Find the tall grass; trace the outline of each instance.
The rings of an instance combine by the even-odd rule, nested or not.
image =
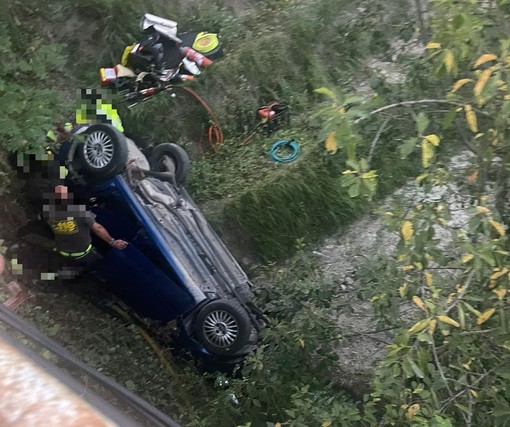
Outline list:
[[[345,225],[365,211],[362,201],[350,198],[339,182],[339,176],[330,175],[325,166],[311,156],[307,161],[302,161],[299,166],[250,191],[245,192],[225,207],[224,212],[227,219],[235,222],[246,232],[244,236],[249,236],[257,252],[263,259],[273,261],[285,258],[294,252],[299,242],[304,243],[316,242],[323,235],[336,229],[341,225]]]
[[[140,37],[139,21],[142,14],[148,12],[176,20],[181,32],[189,30],[219,32],[226,55],[190,84],[212,108],[222,123],[225,139],[222,149],[212,158],[201,158],[195,162],[190,181],[191,191],[200,203],[220,198],[227,207],[218,227],[228,222],[245,231],[263,259],[279,259],[292,251],[298,239],[312,241],[348,222],[365,210],[364,203],[351,200],[339,183],[339,177],[322,157],[322,141],[317,139],[316,124],[309,121],[308,113],[318,101],[313,90],[320,86],[352,88],[358,80],[385,7],[384,2],[375,0],[328,0],[289,2],[256,1],[245,10],[225,0],[194,0],[185,4],[176,0],[84,0],[77,4],[51,0],[42,0],[36,3],[8,0],[9,10],[25,23],[20,37],[12,38],[18,52],[25,52],[34,38],[41,44],[65,43],[67,48],[53,51],[66,66],[66,73],[52,84],[66,100],[73,99],[76,87],[96,86],[98,67],[115,65],[119,60],[124,47]],[[154,142],[176,142],[193,149],[205,128],[210,124],[210,118],[194,100],[177,91],[175,97],[162,96],[122,114],[126,131],[148,137]],[[254,127],[256,107],[274,100],[286,101],[291,105],[292,127],[266,138],[257,137],[249,146],[240,146],[241,142]],[[267,152],[274,139],[295,137],[303,148],[302,155],[295,164],[280,166],[268,161]],[[382,185],[391,189],[394,178],[382,159],[381,174],[388,174]],[[49,116],[58,109],[52,108],[38,132],[49,123]]]
[[[224,227],[240,229],[238,233],[245,238],[244,244],[253,246],[260,257],[266,261],[276,261],[287,258],[302,244],[315,244],[328,234],[343,228],[371,210],[375,203],[359,198],[353,199],[347,194],[347,190],[341,184],[337,166],[343,163],[339,155],[326,160],[322,155],[323,151],[322,143],[309,144],[306,156],[297,165],[290,167],[244,192],[225,204],[223,214],[225,218]],[[402,161],[398,152],[390,146],[379,152],[372,165],[378,170],[379,186],[376,200],[380,199],[402,184],[419,170],[419,162],[414,160]]]

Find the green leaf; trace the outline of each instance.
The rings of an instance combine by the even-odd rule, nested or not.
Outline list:
[[[399,147],[400,155],[401,159],[405,159],[414,151],[416,147],[418,142],[418,138],[415,137],[407,139],[403,144],[402,143]]]
[[[410,378],[412,375],[413,374],[411,365],[410,364],[410,359],[409,357],[405,357],[402,364],[402,369],[406,377],[406,378]]]
[[[461,404],[457,403],[453,405],[457,407],[457,408],[464,412],[468,415],[470,415],[472,414],[471,410],[467,407]]]
[[[437,415],[433,418],[431,427],[453,427],[453,425],[450,420],[442,417],[438,415]]]
[[[510,417],[510,407],[506,405],[502,405],[500,402],[493,410],[493,415],[498,418],[501,417]]]
[[[285,410],[285,411],[290,417],[295,418],[296,416],[296,414],[294,410]]]
[[[349,187],[351,186],[356,182],[358,178],[353,174],[346,174],[348,175],[344,175],[341,177],[341,181],[342,187]]]
[[[366,188],[369,194],[371,195],[375,193],[377,186],[377,182],[374,178],[373,180],[365,180],[364,179],[363,184]]]
[[[465,301],[461,301],[464,306],[471,312],[476,316],[479,317],[481,314],[481,312],[477,310],[468,303]]]
[[[496,264],[496,262],[491,252],[487,251],[482,251],[478,253],[479,257],[485,261],[485,262],[491,266],[495,266]]]
[[[495,373],[498,374],[496,375],[506,380],[510,381],[510,372],[506,371],[501,371],[503,372],[499,372]],[[504,345],[503,346],[504,348]]]
[[[464,18],[462,14],[461,14],[454,16],[452,23],[454,29],[456,30],[460,29],[464,22]]]
[[[420,333],[417,335],[417,339],[422,342],[426,342],[430,344],[433,344],[433,340],[431,336],[427,333]]]
[[[346,165],[350,168],[357,171],[360,171],[361,167],[360,164],[356,161],[352,159],[347,159],[346,161]]]
[[[465,328],[465,313],[461,305],[458,305],[457,308],[458,313],[459,321],[460,324],[463,329]]]
[[[354,184],[349,187],[348,192],[349,196],[352,198],[358,197],[360,193],[361,182],[358,180],[356,180]]]
[[[424,374],[422,370],[414,363],[412,359],[409,358],[409,363],[415,375],[420,378],[424,378]]]
[[[424,133],[428,126],[429,126],[430,122],[426,115],[422,112],[420,112],[417,117],[416,121],[416,125],[417,131],[420,135]]]

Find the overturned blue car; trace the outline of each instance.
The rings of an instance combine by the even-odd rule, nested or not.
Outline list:
[[[80,127],[59,148],[60,164],[65,165],[69,171],[66,184],[85,201],[99,223],[103,225],[114,235],[130,244],[122,251],[113,249],[100,239],[93,237],[93,244],[102,257],[89,270],[101,283],[102,287],[118,298],[140,318],[146,318],[163,325],[176,321],[189,349],[213,361],[235,363],[255,348],[260,330],[263,326],[263,315],[254,303],[251,284],[247,276],[204,217],[183,186],[191,165],[188,156],[180,146],[168,143],[156,145],[147,156],[133,141],[110,125],[94,124]]]

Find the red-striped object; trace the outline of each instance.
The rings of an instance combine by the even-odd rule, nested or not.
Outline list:
[[[203,55],[191,48],[187,47],[181,47],[180,49],[182,53],[186,56],[187,59],[194,62],[199,66],[204,68],[212,64],[212,61]]]

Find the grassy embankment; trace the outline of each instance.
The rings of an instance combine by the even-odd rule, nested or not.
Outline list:
[[[10,150],[39,143],[52,123],[67,120],[72,112],[76,87],[97,86],[97,68],[115,64],[124,46],[137,38],[139,17],[145,10],[177,20],[182,31],[204,29],[220,32],[226,55],[190,86],[208,102],[223,126],[225,141],[216,154],[196,159],[189,182],[191,192],[228,241],[228,235],[243,236],[238,246],[246,246],[264,260],[277,260],[290,255],[299,239],[310,242],[348,222],[366,210],[366,203],[352,200],[339,182],[342,153],[330,159],[325,153],[323,140],[319,137],[320,119],[311,119],[310,114],[321,100],[312,90],[326,85],[350,92],[371,75],[363,65],[365,59],[377,46],[383,47],[377,25],[380,14],[378,3],[332,1],[328,0],[299,4],[258,4],[241,14],[227,7],[196,2],[181,8],[177,2],[150,1],[143,5],[133,2],[112,1],[106,4],[89,0],[75,7],[51,0],[34,4],[11,1],[1,19],[0,34],[4,42],[0,53],[4,65],[0,70],[0,107],[5,118],[0,123],[0,145]],[[125,128],[155,142],[170,141],[179,143],[194,151],[201,128],[207,127],[209,119],[191,98],[179,94],[174,98],[163,96],[124,113]],[[254,118],[257,107],[273,100],[284,100],[291,105],[292,125],[270,136],[259,134],[247,145],[240,144],[256,125]],[[408,169],[393,173],[398,154],[389,145],[377,152],[375,162],[380,168],[380,181],[386,191],[401,182]],[[301,146],[301,156],[292,164],[275,164],[266,154],[274,140],[295,138]],[[4,190],[10,175],[3,157],[1,170]],[[367,145],[375,123],[366,125]],[[358,4],[367,6],[362,12],[355,10]]]

